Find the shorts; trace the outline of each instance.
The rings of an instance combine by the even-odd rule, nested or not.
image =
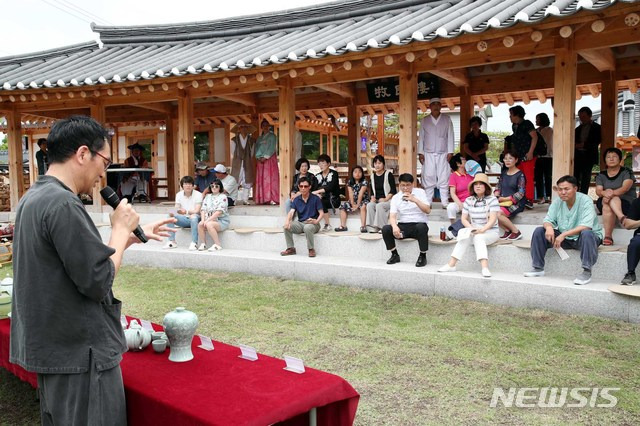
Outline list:
[[[348,201],[344,201],[340,206],[340,210],[344,210],[349,213],[353,212],[353,208],[352,204]],[[363,206],[367,204],[367,202],[363,202]]]
[[[628,215],[631,204],[627,200],[620,198],[621,204],[621,208],[624,215]],[[603,207],[603,197],[599,197],[596,202],[596,206],[598,214],[598,215],[602,215]]]
[[[324,213],[328,213],[329,209],[332,209],[335,213],[335,209],[337,209],[340,205],[340,201],[339,197],[332,196],[329,198],[321,198],[321,200],[323,207],[323,211]]]

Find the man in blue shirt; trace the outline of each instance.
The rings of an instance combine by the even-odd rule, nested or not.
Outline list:
[[[206,163],[201,161],[195,165],[196,172],[196,176],[195,181],[196,189],[202,193],[203,197],[209,193],[209,187],[213,182],[216,178],[216,173],[211,171]]]
[[[298,187],[301,195],[295,198],[291,205],[291,209],[288,213],[284,226],[284,232],[287,245],[287,249],[279,253],[283,256],[287,256],[296,254],[296,250],[294,246],[293,233],[300,234],[304,233],[306,237],[309,257],[315,257],[316,253],[314,247],[314,234],[320,231],[320,222],[324,215],[322,201],[317,195],[309,193],[311,185],[308,177],[301,177],[298,181]],[[298,220],[293,220],[294,214],[297,214]]]
[[[544,258],[548,248],[579,249],[580,253],[583,271],[574,279],[574,284],[579,285],[588,284],[591,280],[591,271],[598,259],[598,247],[603,241],[603,230],[598,220],[592,199],[588,195],[578,192],[578,182],[575,177],[567,175],[560,178],[557,183],[559,198],[552,203],[544,220],[543,225],[534,231],[531,242],[532,270],[523,275],[527,277],[543,276],[545,262]]]

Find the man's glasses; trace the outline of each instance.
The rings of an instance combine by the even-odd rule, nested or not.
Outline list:
[[[98,152],[96,151],[90,151],[93,153],[99,156],[104,160],[106,160],[106,164],[104,168],[105,172],[113,163],[114,162],[110,159],[104,156]]]
[[[308,188],[311,186],[309,185],[300,185],[297,187],[302,188]]]

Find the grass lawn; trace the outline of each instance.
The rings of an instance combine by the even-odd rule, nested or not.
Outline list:
[[[278,357],[288,354],[301,357],[307,365],[339,375],[347,380],[362,394],[355,423],[362,425],[386,424],[399,425],[501,423],[506,424],[640,424],[640,342],[638,325],[591,317],[576,317],[533,310],[522,310],[434,297],[365,290],[233,273],[123,267],[113,288],[117,297],[123,300],[126,313],[160,323],[165,313],[180,305],[197,313],[201,324],[198,332],[230,344],[244,343],[256,347],[259,352]],[[618,405],[614,408],[489,408],[494,387],[513,387],[618,387]],[[37,407],[32,390],[3,372],[0,376],[0,424],[37,423]]]

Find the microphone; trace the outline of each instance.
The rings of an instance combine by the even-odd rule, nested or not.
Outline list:
[[[115,192],[111,187],[105,187],[99,192],[107,204],[115,210],[119,206],[120,200],[118,196]],[[136,237],[143,243],[147,243],[148,240],[142,228],[138,225],[136,229],[133,232]]]

